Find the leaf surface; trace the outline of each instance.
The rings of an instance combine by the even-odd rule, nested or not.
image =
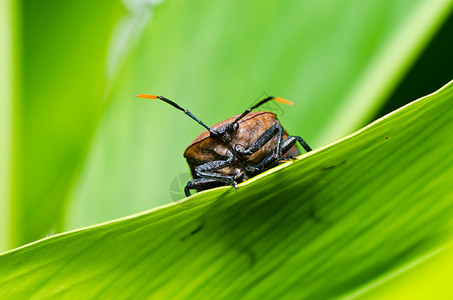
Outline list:
[[[3,254],[0,258],[1,273],[0,298],[38,298],[45,297],[97,299],[102,298],[209,299],[325,299],[349,295],[373,281],[449,244],[453,226],[451,216],[453,212],[453,147],[451,140],[453,129],[453,82],[437,92],[413,103],[332,144],[302,156],[296,161],[282,165],[241,184],[238,191],[231,187],[224,187],[199,193],[183,201],[118,220],[54,236]]]

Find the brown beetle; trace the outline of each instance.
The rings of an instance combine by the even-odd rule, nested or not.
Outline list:
[[[185,188],[185,195],[190,197],[190,188],[199,191],[221,186],[231,185],[237,188],[237,184],[244,181],[277,165],[281,162],[295,157],[300,154],[295,144],[299,142],[307,152],[312,150],[300,136],[289,136],[283,128],[273,112],[250,112],[254,109],[271,100],[293,105],[295,104],[285,99],[274,97],[267,97],[240,115],[234,116],[211,127],[206,125],[187,110],[181,107],[172,101],[162,96],[146,95],[141,94],[136,97],[162,100],[182,111],[207,129],[196,138],[187,148],[184,153],[194,179],[188,182]]]

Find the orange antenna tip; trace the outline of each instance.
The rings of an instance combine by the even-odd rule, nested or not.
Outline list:
[[[158,99],[158,96],[154,95],[139,94],[135,96],[137,97],[151,99]]]
[[[285,99],[277,97],[274,97],[274,101],[275,100],[282,103],[291,105],[295,105],[295,103]]]

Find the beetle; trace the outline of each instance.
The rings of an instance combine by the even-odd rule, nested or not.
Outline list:
[[[241,115],[236,115],[210,127],[206,125],[189,111],[181,107],[174,102],[162,96],[140,94],[136,97],[152,99],[158,99],[165,102],[182,111],[206,129],[186,148],[184,155],[190,168],[193,179],[189,181],[184,189],[186,196],[190,196],[190,189],[200,191],[220,186],[231,185],[237,189],[237,184],[261,173],[289,159],[293,159],[300,153],[295,145],[298,141],[307,153],[313,149],[300,137],[289,135],[282,126],[274,113],[267,111],[251,111],[269,101],[274,100],[282,103],[294,105],[293,102],[281,98],[270,96],[260,101],[255,105],[247,109]]]

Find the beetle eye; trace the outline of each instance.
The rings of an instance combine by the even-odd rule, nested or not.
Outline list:
[[[239,125],[238,123],[234,122],[233,124],[232,122],[228,128],[228,130],[231,134],[232,133],[238,129]]]

